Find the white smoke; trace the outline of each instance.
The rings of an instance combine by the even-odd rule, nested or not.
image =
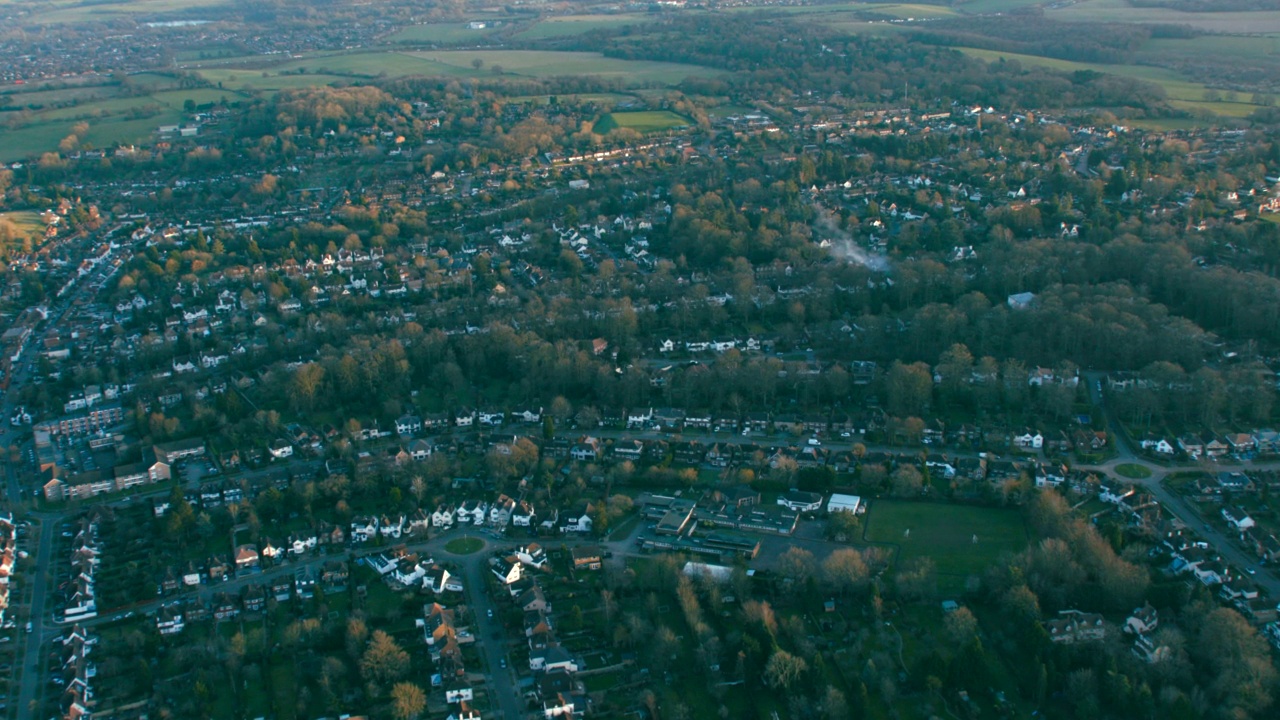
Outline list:
[[[868,251],[858,245],[850,234],[841,228],[835,215],[819,204],[814,203],[817,214],[814,230],[816,234],[829,241],[831,254],[838,259],[858,264],[877,272],[888,273],[892,269],[889,258],[881,254]]]

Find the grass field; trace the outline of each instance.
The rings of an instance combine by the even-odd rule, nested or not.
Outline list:
[[[899,550],[898,560],[902,562],[921,557],[931,557],[936,564],[941,585],[949,585],[953,588],[967,576],[981,572],[1005,552],[1018,552],[1027,545],[1027,535],[1022,518],[1017,510],[945,504],[883,500],[874,500],[868,509],[864,535],[866,540],[896,546]]]
[[[485,544],[483,540],[476,538],[463,537],[450,540],[445,547],[445,551],[458,555],[470,554],[478,551],[483,548]]]
[[[317,73],[283,75],[276,72],[268,72],[219,68],[197,70],[201,77],[228,90],[258,92],[273,94],[281,90],[329,85],[335,82],[346,82],[350,79],[336,75]]]
[[[517,33],[515,37],[522,40],[535,40],[575,36],[601,29],[609,30],[654,21],[651,17],[643,15],[568,15],[542,18],[530,27]]]
[[[634,130],[641,133],[655,132],[688,126],[690,124],[688,119],[669,111],[636,111],[626,112],[605,113],[595,124],[593,130],[597,134],[605,134],[615,129],[624,128]]]
[[[19,211],[15,212],[0,213],[0,220],[7,220],[17,227],[19,231],[27,236],[36,237],[43,233],[45,226],[37,213],[28,211]]]
[[[1133,479],[1140,479],[1150,477],[1152,473],[1150,469],[1143,465],[1132,463],[1123,463],[1115,467],[1115,472],[1122,477]]]
[[[102,21],[141,14],[155,15],[163,13],[225,6],[231,4],[232,0],[122,0],[118,2],[93,2],[89,0],[47,0],[38,4],[25,0],[0,0],[0,8],[8,9],[17,6],[25,6],[29,14],[23,17],[24,21],[44,24],[92,21]]]

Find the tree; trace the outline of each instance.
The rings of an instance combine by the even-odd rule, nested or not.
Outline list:
[[[784,650],[779,649],[773,653],[766,664],[764,674],[765,681],[771,688],[787,690],[807,671],[808,665],[804,659],[790,654]]]
[[[839,542],[849,542],[855,539],[861,532],[861,522],[858,516],[851,512],[834,512],[829,517],[825,530],[826,538]]]
[[[860,551],[850,548],[840,548],[833,551],[821,564],[823,582],[834,592],[841,595],[848,594],[866,582],[869,572],[866,564]]]
[[[926,363],[918,362],[909,365],[896,361],[891,367],[886,379],[886,390],[889,412],[900,417],[925,415],[933,386],[932,375]]]
[[[977,637],[978,626],[977,619],[967,607],[959,607],[947,614],[944,623],[946,634],[957,647],[965,647]]]
[[[918,469],[912,464],[902,464],[893,474],[891,480],[892,494],[897,497],[906,498],[919,497],[923,488],[923,477]]]
[[[381,685],[400,679],[408,672],[410,659],[408,655],[388,633],[378,629],[373,634],[368,646],[360,661],[361,673],[365,680],[375,685]]]
[[[416,720],[426,708],[426,697],[424,692],[418,685],[408,682],[399,682],[393,688],[392,693],[394,717],[398,720]]]
[[[796,547],[791,547],[780,556],[777,563],[778,572],[784,577],[790,579],[796,587],[801,586],[813,575],[816,564],[812,553],[802,548]]]

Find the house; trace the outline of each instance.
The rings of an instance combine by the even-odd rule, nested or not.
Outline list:
[[[236,548],[235,555],[235,562],[237,569],[247,569],[257,567],[259,563],[259,555],[257,545],[245,544]]]
[[[1173,656],[1173,650],[1167,645],[1159,644],[1151,638],[1141,634],[1136,640],[1132,648],[1134,655],[1148,664],[1152,664],[1165,661]]]
[[[518,558],[514,555],[503,556],[499,555],[490,559],[490,568],[493,573],[503,584],[510,585],[520,579],[522,575],[522,565]]]
[[[781,494],[777,499],[777,504],[797,513],[816,512],[822,507],[823,496],[818,493],[799,491],[793,491]]]
[[[1159,626],[1158,613],[1148,602],[1142,608],[1138,608],[1126,619],[1123,631],[1130,634],[1143,635],[1153,631]]]
[[[574,718],[581,717],[583,711],[579,697],[562,693],[556,693],[543,701],[542,717],[546,720],[552,720],[556,718]]]
[[[516,549],[515,554],[516,558],[524,565],[540,569],[546,564],[547,560],[544,548],[534,542]]]
[[[529,669],[536,672],[548,672],[559,669],[571,673],[579,672],[580,666],[570,653],[560,645],[556,644],[540,650],[532,651],[529,656]]]
[[[503,528],[510,522],[512,514],[515,510],[516,504],[514,500],[503,494],[489,507],[488,522],[492,527]]]
[[[431,455],[433,451],[433,447],[428,441],[421,439],[415,439],[407,446],[406,451],[412,460],[421,462],[427,460]]]
[[[284,459],[292,456],[294,452],[294,446],[287,440],[282,438],[274,441],[268,448],[270,455],[276,459]]]
[[[521,500],[512,511],[510,516],[511,524],[518,527],[531,527],[536,517],[536,513],[532,505],[525,500]]]
[[[593,523],[590,513],[593,509],[589,503],[583,503],[559,515],[558,526],[561,532],[588,533],[592,531]]]
[[[1133,486],[1122,486],[1108,482],[1102,482],[1099,487],[1099,499],[1110,504],[1118,505],[1127,497],[1135,493]]]
[[[591,437],[585,437],[570,447],[569,455],[572,459],[583,462],[594,462],[599,459],[601,449],[600,442],[597,438]]]
[[[573,563],[574,570],[599,570],[602,566],[600,547],[595,545],[586,545],[575,547],[571,551]]]
[[[650,426],[653,420],[653,412],[651,407],[644,409],[640,409],[628,410],[626,416],[626,426],[629,428],[644,428]]]
[[[1178,448],[1188,455],[1193,460],[1198,459],[1204,452],[1204,444],[1198,436],[1192,435],[1184,435],[1177,439]]]
[[[535,584],[516,595],[515,606],[525,613],[532,612],[548,613],[551,609],[550,603],[546,599],[545,595],[540,586]]]
[[[1221,514],[1224,520],[1237,531],[1242,533],[1256,526],[1255,522],[1246,511],[1236,506],[1222,507]]]
[[[1158,455],[1169,457],[1175,455],[1175,447],[1168,439],[1157,436],[1149,436],[1140,441],[1140,447]]]
[[[1020,434],[1013,436],[1012,441],[1015,446],[1024,450],[1038,450],[1043,448],[1044,442],[1044,438],[1042,434],[1037,431],[1033,431],[1027,430]]]
[[[396,420],[396,431],[399,436],[406,437],[421,432],[423,425],[422,419],[412,414],[405,414]]]
[[[431,527],[441,529],[447,529],[452,527],[455,521],[455,511],[452,506],[448,506],[441,504],[431,513]]]
[[[423,588],[437,595],[447,591],[452,592],[463,592],[463,586],[459,578],[453,575],[445,568],[437,564],[433,563],[425,568],[421,579]]]
[[[1045,626],[1052,642],[1069,644],[1101,640],[1105,635],[1105,621],[1101,615],[1083,612],[1078,610],[1061,610],[1057,618],[1045,621]]]

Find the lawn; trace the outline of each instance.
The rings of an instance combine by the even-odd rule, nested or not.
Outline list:
[[[935,561],[942,585],[952,582],[962,583],[966,576],[980,572],[993,563],[1003,552],[1018,552],[1026,546],[1028,537],[1021,515],[1014,509],[978,507],[964,505],[886,500],[874,500],[866,516],[864,537],[867,541],[892,545],[899,549],[899,561],[907,561],[920,557],[929,557]]]
[[[668,111],[635,111],[607,113],[601,116],[594,125],[593,132],[600,134],[606,134],[614,129],[623,128],[631,129],[641,133],[654,132],[689,126],[689,120],[675,113]]]
[[[451,539],[446,545],[444,549],[448,552],[457,555],[464,555],[473,553],[482,549],[485,544],[483,540],[478,538],[463,537]]]
[[[1152,472],[1150,469],[1143,465],[1135,463],[1124,463],[1116,466],[1115,470],[1117,474],[1123,477],[1133,479],[1143,479],[1151,476]]]

